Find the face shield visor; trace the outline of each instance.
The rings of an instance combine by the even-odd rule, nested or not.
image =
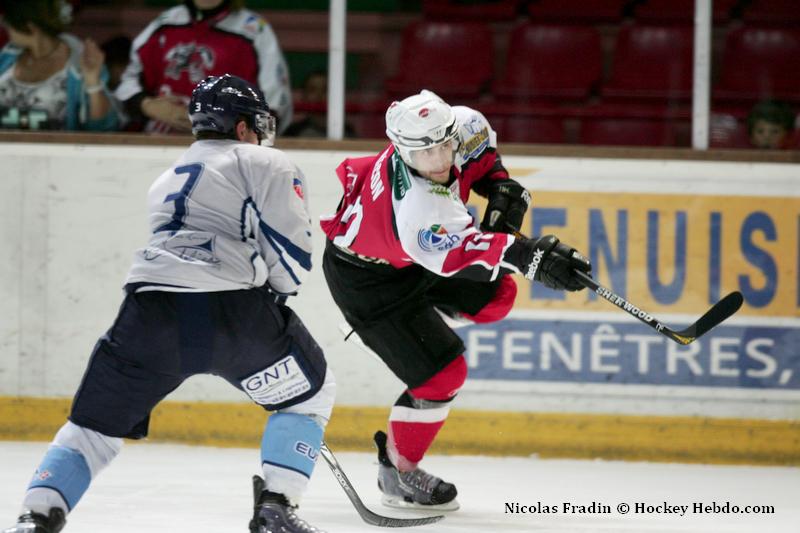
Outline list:
[[[404,157],[405,162],[423,176],[428,178],[432,175],[442,175],[446,173],[449,175],[450,168],[454,164],[456,152],[458,148],[458,144],[455,138],[451,137],[443,142],[435,145],[414,149],[405,148],[401,153]]]
[[[258,113],[253,116],[253,124],[252,128],[257,135],[261,146],[273,146],[276,138],[276,120],[273,115],[265,113]]]

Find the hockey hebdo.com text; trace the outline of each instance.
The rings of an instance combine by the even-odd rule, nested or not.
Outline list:
[[[741,505],[726,501],[724,502],[711,501],[709,502],[695,502],[675,504],[666,502],[656,503],[634,502],[622,502],[610,504],[598,502],[581,503],[571,502],[558,502],[552,503],[536,502],[532,503],[508,502],[504,503],[504,514],[577,515],[663,515],[670,516],[736,514],[763,514],[770,515],[775,514],[775,507],[771,505]]]

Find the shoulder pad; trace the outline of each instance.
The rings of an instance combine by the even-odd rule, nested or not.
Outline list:
[[[157,31],[164,26],[177,25],[185,25],[191,23],[191,18],[188,9],[182,5],[176,6],[165,11],[160,14],[141,31],[134,39],[132,43],[132,49],[137,50],[143,46],[151,37]]]
[[[241,9],[230,14],[217,24],[217,26],[228,31],[253,39],[260,34],[269,26],[266,20],[260,15],[248,9]]]
[[[191,17],[188,9],[186,6],[180,5],[169,9],[161,13],[152,23],[159,25],[176,24],[186,24],[191,22]]]
[[[463,160],[474,159],[476,158],[489,147],[493,144],[493,131],[488,121],[480,112],[465,106],[455,106],[454,108],[459,124],[459,137],[460,143],[459,150],[459,154]]]
[[[236,147],[237,152],[252,162],[258,162],[261,164],[268,165],[271,173],[278,173],[284,171],[294,171],[295,165],[285,152],[278,149],[246,143],[240,143]]]

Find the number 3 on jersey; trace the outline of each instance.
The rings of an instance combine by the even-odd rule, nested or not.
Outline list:
[[[184,174],[189,174],[187,179],[179,191],[168,194],[164,200],[164,203],[174,202],[175,209],[170,221],[158,227],[155,232],[166,231],[175,231],[179,230],[183,227],[186,214],[186,205],[189,196],[199,180],[204,168],[203,164],[195,163],[175,168],[175,174],[179,175]]]

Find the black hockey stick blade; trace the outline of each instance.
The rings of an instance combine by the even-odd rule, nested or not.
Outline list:
[[[718,302],[693,324],[687,328],[681,331],[675,332],[680,337],[695,340],[737,312],[742,305],[744,300],[741,292],[736,291],[726,295],[723,299]]]
[[[379,515],[373,512],[366,507],[358,495],[354,487],[347,477],[333,454],[324,441],[320,447],[320,452],[330,468],[339,483],[354,506],[361,518],[367,523],[374,526],[383,527],[410,527],[431,524],[439,521],[443,519],[444,515],[439,515],[421,518],[396,518]]]
[[[729,294],[713,306],[693,324],[681,331],[675,331],[667,327],[650,314],[598,283],[589,275],[580,271],[575,271],[577,276],[583,285],[618,307],[672,340],[683,345],[689,344],[734,314],[743,305],[743,295],[737,291]]]

